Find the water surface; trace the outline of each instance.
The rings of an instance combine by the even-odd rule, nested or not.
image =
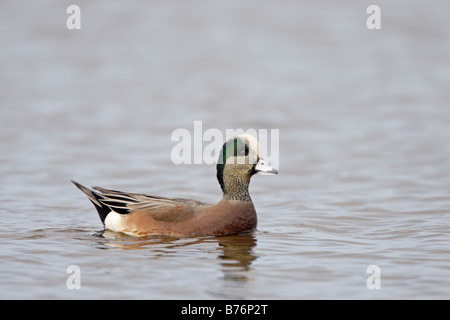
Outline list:
[[[370,31],[365,27],[367,3],[359,1],[306,3],[293,1],[246,3],[231,0],[224,3],[199,1],[197,5],[150,1],[82,3],[82,30],[70,31],[65,27],[66,4],[50,0],[37,3],[30,1],[3,1],[0,34],[0,299],[395,299],[446,299],[450,297],[450,154],[449,133],[450,33],[447,22],[450,5],[443,1],[378,1],[382,14],[382,29]],[[213,165],[173,165],[171,133],[180,127],[193,131],[194,121],[202,121],[203,129],[280,129],[279,175],[254,177],[249,188],[258,213],[258,231],[243,235],[181,239],[151,237],[139,239],[104,231],[94,208],[69,180],[122,190],[216,202],[221,196]],[[67,289],[69,265],[79,265],[81,272],[81,289]],[[369,265],[377,265],[381,271],[381,288],[369,290],[367,284]]]

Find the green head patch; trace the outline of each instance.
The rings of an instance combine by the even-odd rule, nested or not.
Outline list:
[[[221,151],[221,157],[219,157],[219,164],[226,164],[229,158],[232,157],[233,159],[232,163],[240,163],[244,164],[246,162],[243,159],[248,156],[249,152],[249,147],[246,142],[246,141],[239,138],[231,139],[225,143]],[[234,159],[237,157],[242,157],[240,161],[235,162]]]

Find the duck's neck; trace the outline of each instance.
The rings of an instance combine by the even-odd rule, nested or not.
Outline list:
[[[250,176],[240,176],[232,174],[228,174],[225,172],[224,166],[218,166],[217,175],[218,180],[220,185],[223,192],[223,197],[225,200],[244,201],[252,201],[249,192],[248,187],[249,189]]]

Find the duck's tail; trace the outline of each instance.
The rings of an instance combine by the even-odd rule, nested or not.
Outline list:
[[[102,197],[101,195],[87,188],[73,180],[71,180],[72,183],[84,193],[93,204],[98,212],[98,213],[103,225],[107,215],[112,211],[109,207],[99,201]]]

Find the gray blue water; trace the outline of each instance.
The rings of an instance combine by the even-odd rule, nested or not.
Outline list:
[[[366,29],[368,1],[257,1],[198,1],[191,3],[148,1],[98,1],[81,3],[81,30],[66,29],[68,2],[54,1],[4,1],[0,13],[0,299],[426,299],[449,299],[450,295],[450,105],[450,34],[447,1],[376,1],[381,9],[381,30]],[[69,180],[127,191],[216,202],[221,196],[214,165],[175,165],[171,158],[173,131],[183,127],[193,133],[194,121],[202,121],[203,131],[214,127],[222,132],[232,128],[279,130],[279,175],[253,177],[250,190],[259,217],[258,231],[244,235],[187,239],[151,238],[138,239],[104,231],[95,209]],[[70,265],[79,266],[79,288],[70,289]],[[367,273],[368,266],[378,266],[380,274]],[[379,288],[372,288],[377,275]]]

